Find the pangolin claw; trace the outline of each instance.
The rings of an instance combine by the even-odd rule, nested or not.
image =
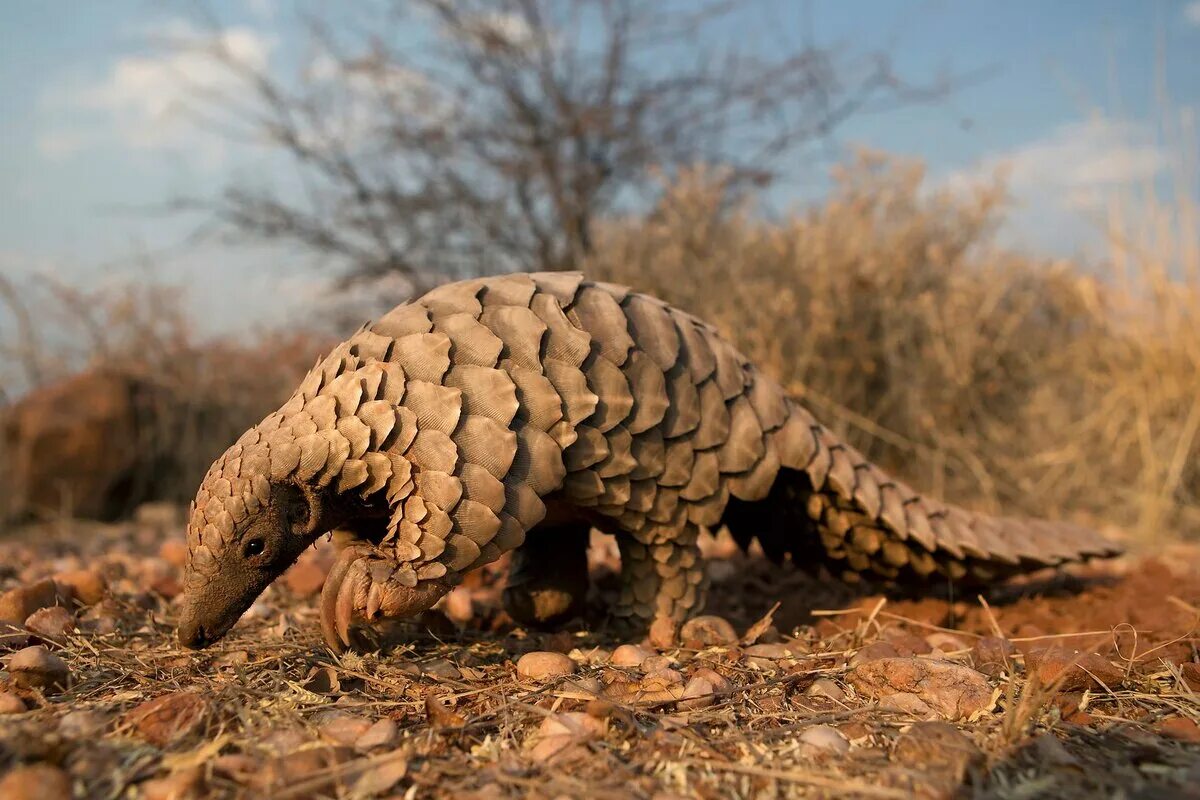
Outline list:
[[[336,652],[341,652],[350,645],[349,635],[350,625],[355,610],[356,588],[369,579],[364,565],[364,559],[376,554],[372,548],[365,546],[351,546],[343,549],[327,577],[323,587],[320,606],[322,631],[326,644]]]

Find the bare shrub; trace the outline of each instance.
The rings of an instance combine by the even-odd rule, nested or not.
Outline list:
[[[164,499],[186,502],[213,459],[237,436],[285,398],[327,343],[306,332],[255,331],[222,338],[206,338],[196,333],[181,290],[151,281],[131,283],[108,289],[85,291],[45,278],[21,290],[6,284],[8,305],[19,310],[20,326],[10,342],[0,341],[6,368],[2,383],[9,388],[8,431],[0,440],[0,466],[9,487],[0,515],[21,509],[20,486],[30,476],[10,474],[15,471],[52,475],[63,465],[23,463],[17,457],[19,448],[29,446],[28,435],[41,432],[12,430],[23,404],[55,403],[58,411],[57,435],[72,435],[73,425],[89,425],[89,404],[96,398],[63,396],[64,382],[79,375],[105,375],[104,387],[126,386],[137,407],[111,431],[88,431],[87,441],[100,448],[132,447],[131,470],[120,490],[127,502],[113,507],[114,513],[145,499]],[[71,487],[63,487],[65,501],[69,507]]]
[[[935,493],[970,499],[984,509],[1052,515],[1080,512],[1153,535],[1163,528],[1194,528],[1198,521],[1195,429],[1200,425],[1200,299],[1195,288],[1144,261],[1137,290],[1123,290],[1077,263],[1053,262],[1002,252],[991,245],[991,235],[1003,216],[1005,195],[1000,185],[978,186],[965,194],[927,187],[921,166],[867,154],[836,172],[836,187],[827,204],[778,222],[763,221],[748,202],[733,199],[723,172],[696,169],[672,186],[651,215],[606,224],[588,273],[656,293],[715,323],[866,454]]]

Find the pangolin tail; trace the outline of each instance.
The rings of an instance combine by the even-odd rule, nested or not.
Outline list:
[[[788,555],[799,565],[824,564],[849,582],[872,576],[900,583],[927,583],[939,576],[957,581],[990,582],[1020,573],[1070,562],[1118,555],[1123,548],[1092,529],[1070,523],[1000,517],[973,512],[924,497],[903,482],[889,476],[819,423],[799,404],[789,400],[789,422],[777,433],[786,468],[780,470],[767,497],[755,503],[732,499],[722,520],[743,549],[756,537],[768,557],[779,560]]]

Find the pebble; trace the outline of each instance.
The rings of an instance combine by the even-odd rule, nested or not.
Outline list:
[[[683,675],[675,669],[663,668],[646,674],[639,684],[638,702],[652,704],[675,701],[681,699],[685,689]]]
[[[743,658],[747,665],[763,671],[771,671],[778,670],[786,663],[795,661],[795,654],[783,644],[757,644],[745,648],[743,652]]]
[[[670,658],[662,655],[652,655],[642,661],[639,666],[645,673],[649,673],[664,669],[668,669],[672,668],[675,662]]]
[[[8,664],[8,670],[17,686],[25,688],[37,688],[45,690],[62,689],[67,686],[69,678],[68,664],[41,645],[26,648],[13,655]]]
[[[93,569],[82,569],[63,572],[55,575],[54,580],[64,594],[69,594],[79,605],[90,606],[100,602],[107,594],[107,583],[100,571]]]
[[[608,727],[605,719],[582,712],[561,712],[546,717],[530,741],[528,753],[533,760],[542,763],[548,762],[569,749],[604,735]]]
[[[1200,745],[1200,728],[1194,720],[1184,717],[1172,717],[1163,720],[1157,724],[1158,731],[1164,735],[1177,740]]]
[[[68,712],[58,720],[58,733],[68,739],[83,739],[92,738],[103,733],[108,726],[109,716],[102,712],[85,709],[79,709]]]
[[[56,605],[37,610],[25,620],[25,628],[47,639],[61,639],[75,630],[75,618],[65,607]]]
[[[992,689],[986,677],[979,672],[951,662],[914,658],[886,658],[859,664],[848,673],[846,679],[859,693],[884,701],[896,694],[912,694],[932,711],[947,719],[962,719],[992,707]],[[907,697],[894,701],[898,709],[924,716],[924,712]]]
[[[319,712],[309,721],[316,725],[318,734],[322,740],[337,745],[354,745],[360,737],[364,736],[372,726],[372,722],[360,716],[335,710]]]
[[[1110,689],[1118,687],[1124,682],[1126,672],[1097,653],[1082,653],[1077,650],[1068,650],[1059,646],[1052,646],[1044,649],[1031,649],[1025,653],[1026,672],[1031,676],[1035,675],[1043,687],[1052,687],[1058,691],[1073,691],[1087,689]]]
[[[159,558],[171,565],[178,568],[183,568],[186,564],[188,550],[186,542],[179,538],[172,537],[166,540],[160,545],[158,553]]]
[[[204,790],[203,774],[200,767],[193,767],[176,771],[166,776],[145,781],[139,784],[140,797],[146,800],[183,800],[203,796]]]
[[[200,729],[206,719],[209,709],[208,701],[198,692],[184,691],[167,694],[140,704],[125,714],[121,724],[131,726],[146,742],[163,747],[184,739]]]
[[[462,678],[462,672],[453,662],[445,658],[436,658],[421,665],[421,672],[426,675],[438,678],[452,680],[458,680]]]
[[[576,663],[564,654],[548,651],[536,651],[524,654],[518,661],[516,666],[518,677],[533,680],[546,680],[572,674],[576,671]]]
[[[945,654],[960,653],[971,649],[971,646],[959,637],[949,633],[938,631],[926,636],[925,641],[935,650]]]
[[[817,678],[805,691],[805,695],[813,697],[822,697],[839,702],[844,700],[846,696],[845,691],[832,680],[828,678]]]
[[[974,742],[951,724],[937,721],[915,723],[897,739],[894,751],[895,760],[914,770],[942,774],[956,785],[960,784],[971,767],[982,765],[985,757]]]
[[[998,677],[1005,672],[1011,672],[1011,658],[1015,652],[1015,648],[1011,642],[1003,638],[992,636],[987,636],[979,639],[971,649],[970,660],[973,667],[978,671],[990,677]]]
[[[840,755],[848,751],[850,746],[845,736],[835,729],[827,725],[814,725],[803,730],[799,736],[799,741],[809,749],[816,752],[836,754]]]
[[[378,759],[356,779],[351,789],[350,796],[355,797],[372,797],[382,795],[390,791],[407,774],[408,763],[404,750],[397,750]]]
[[[613,651],[610,662],[613,666],[622,667],[638,667],[647,659],[653,655],[652,651],[637,644],[622,644]]]
[[[383,718],[368,727],[354,742],[355,747],[362,750],[367,750],[388,747],[395,744],[399,732],[396,722],[390,718]]]
[[[895,658],[901,655],[895,646],[889,642],[881,641],[875,641],[863,647],[850,659],[849,664],[852,667],[886,658]]]
[[[0,691],[0,715],[23,713],[27,710],[24,701],[18,696],[9,692]]]
[[[55,605],[60,598],[58,588],[52,579],[46,578],[36,582],[14,588],[0,595],[0,622],[8,622],[15,625],[20,625],[32,614],[39,609]]]
[[[439,607],[450,619],[459,624],[466,624],[474,618],[474,605],[471,590],[465,587],[457,587],[447,594],[440,602]]]
[[[72,796],[71,780],[63,770],[48,764],[33,764],[12,768],[0,781],[0,796],[6,800],[70,800]]]
[[[739,639],[735,629],[728,621],[721,617],[713,615],[703,615],[691,619],[684,623],[680,631],[680,637],[685,647],[698,650],[714,646],[729,646],[737,643]]]
[[[714,693],[715,688],[710,680],[703,676],[693,676],[687,683],[677,704],[680,709],[689,710],[696,710],[710,707],[715,701]]]

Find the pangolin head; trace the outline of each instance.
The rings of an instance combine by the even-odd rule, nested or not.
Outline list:
[[[321,495],[303,483],[292,480],[271,480],[270,451],[265,441],[257,441],[254,428],[213,463],[196,494],[187,529],[188,550],[181,615],[177,631],[180,643],[193,648],[205,647],[224,636],[259,594],[277,577],[320,535]]]

